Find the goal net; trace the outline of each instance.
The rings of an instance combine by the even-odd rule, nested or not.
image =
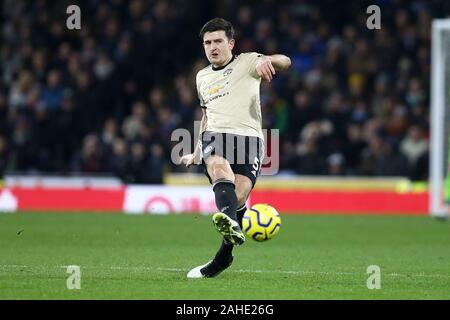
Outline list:
[[[439,217],[446,217],[449,215],[450,201],[450,19],[437,19],[433,21],[432,30],[432,62],[431,85],[431,123],[430,158],[430,184],[429,193],[430,205],[429,207],[431,215]]]

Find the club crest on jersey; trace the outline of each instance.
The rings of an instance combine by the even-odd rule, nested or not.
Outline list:
[[[206,154],[210,153],[213,149],[213,145],[210,145],[206,147],[204,151],[205,155]]]
[[[232,73],[233,68],[232,70],[231,68],[226,70],[225,70],[223,74],[224,77],[225,75],[225,77]]]

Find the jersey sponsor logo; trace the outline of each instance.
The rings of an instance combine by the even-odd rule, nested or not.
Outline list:
[[[207,105],[211,102],[219,98],[221,98],[229,95],[231,93],[229,92],[224,92],[226,93],[215,95],[217,96],[214,96],[209,99],[205,100],[205,105]]]
[[[212,86],[207,92],[207,94],[211,95],[217,93],[221,91],[224,87],[223,85],[214,85],[216,86]]]

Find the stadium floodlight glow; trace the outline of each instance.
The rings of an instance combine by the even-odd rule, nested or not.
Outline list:
[[[450,19],[434,19],[432,26],[432,55],[431,86],[431,128],[430,151],[430,176],[429,199],[429,210],[431,215],[437,217],[448,217],[450,210],[449,202],[450,194],[450,86]]]

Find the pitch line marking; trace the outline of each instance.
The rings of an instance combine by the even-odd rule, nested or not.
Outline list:
[[[354,272],[337,272],[319,271],[305,270],[301,271],[283,270],[253,270],[237,269],[235,270],[231,269],[226,272],[241,273],[274,273],[298,275],[350,275],[360,275],[360,273]],[[178,272],[187,272],[191,269],[175,268],[152,267],[138,266],[134,267],[120,266],[81,266],[82,269],[105,269],[114,270],[147,271],[155,271]],[[423,273],[415,274],[402,274],[396,272],[392,273],[385,273],[384,276],[397,277],[413,277],[436,278],[450,278],[450,274],[427,274]],[[67,268],[67,266],[37,266],[15,265],[0,265],[0,269],[30,268],[31,269],[36,268],[40,269],[51,268]]]
[[[359,273],[353,272],[338,272],[312,271],[308,270],[302,271],[277,270],[245,270],[241,269],[233,270],[231,269],[226,272],[243,273],[279,273],[286,274],[303,275],[308,274],[315,275],[313,274],[322,275],[359,275]],[[392,277],[415,277],[446,278],[450,278],[450,275],[436,274],[432,275],[428,275],[423,273],[417,274],[408,274],[390,273],[384,274]],[[185,272],[189,271],[188,269],[174,268],[157,268],[155,269],[160,271],[179,272]]]

